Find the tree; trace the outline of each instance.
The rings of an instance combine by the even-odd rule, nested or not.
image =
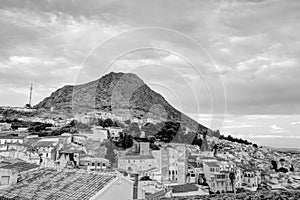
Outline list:
[[[141,127],[141,131],[144,131],[145,133],[145,137],[147,138],[149,136],[153,136],[160,131],[160,127],[158,125],[151,123],[147,123]]]
[[[234,141],[232,136],[230,135],[227,136],[227,137],[229,141]]]
[[[194,145],[200,146],[198,147],[201,148],[202,144],[202,140],[200,134],[199,133],[195,135],[194,139],[191,144]]]
[[[156,139],[157,139],[162,142],[169,143],[171,142],[178,132],[180,127],[180,123],[176,123],[171,121],[167,121],[161,129],[157,134],[155,134]]]
[[[292,163],[290,170],[292,172],[294,172],[294,167]]]
[[[109,160],[111,164],[116,163],[116,153],[114,151],[115,147],[113,143],[109,141],[108,140],[105,144],[106,149],[107,148],[105,156],[105,158]]]
[[[217,154],[218,149],[218,145],[216,144],[215,143],[213,147],[214,155],[215,157]]]
[[[134,122],[130,124],[129,129],[129,133],[133,134],[135,137],[139,137],[141,133],[141,131],[138,124],[135,122]]]
[[[271,162],[272,166],[272,170],[273,168],[276,172],[278,168],[277,161],[272,160]]]
[[[79,121],[73,120],[72,120],[69,125],[73,127],[75,127],[78,122]]]
[[[102,126],[103,128],[104,124],[104,120],[102,118],[98,118],[98,123],[97,124],[98,126]]]
[[[126,133],[125,132],[123,138],[119,140],[119,144],[122,148],[126,149],[132,147],[133,145],[133,137],[130,135]]]
[[[288,169],[287,169],[283,167],[282,167],[278,169],[277,172],[281,172],[286,173],[288,172]]]
[[[124,121],[125,124],[130,125],[131,124],[131,120],[130,119],[126,119],[128,120]]]
[[[124,138],[123,143],[123,148],[127,149],[128,148],[132,147],[133,145],[133,139],[132,135],[127,134],[126,133],[124,137],[123,140]]]
[[[124,137],[122,132],[119,132],[119,140],[123,140]]]
[[[114,125],[114,121],[113,123],[112,119],[108,118],[104,120],[103,127],[110,127]]]
[[[234,172],[230,172],[229,177],[230,179],[233,192],[235,193],[235,181],[236,177]]]
[[[120,133],[119,136],[120,136],[119,139],[116,143],[116,145],[119,147],[123,147],[121,148],[125,149],[129,148],[133,146],[133,139],[132,135],[127,134],[129,133],[124,132],[122,133]]]
[[[217,130],[213,132],[213,136],[219,138],[220,136],[221,135],[219,130]]]

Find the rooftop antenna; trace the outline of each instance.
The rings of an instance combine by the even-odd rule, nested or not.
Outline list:
[[[31,84],[30,89],[29,103],[29,107],[31,108],[32,97],[33,85],[34,84]]]

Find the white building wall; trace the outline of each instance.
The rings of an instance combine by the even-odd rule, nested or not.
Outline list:
[[[121,178],[120,176],[119,180],[118,180],[111,185],[111,186],[98,196],[90,198],[93,200],[132,200],[133,198],[133,182],[129,180],[125,180],[125,178]]]

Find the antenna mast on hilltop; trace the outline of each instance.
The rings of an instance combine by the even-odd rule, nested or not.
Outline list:
[[[30,108],[31,107],[32,97],[33,85],[31,83],[30,90],[29,103]]]

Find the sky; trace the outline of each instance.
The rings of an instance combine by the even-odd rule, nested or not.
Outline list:
[[[300,50],[300,2],[296,0],[259,0],[239,1],[229,0],[219,1],[169,0],[159,1],[133,0],[129,1],[99,0],[38,0],[0,0],[0,105],[22,106],[28,103],[29,89],[31,82],[34,86],[33,97],[33,105],[37,103],[57,89],[67,84],[74,85],[94,80],[111,71],[135,73],[153,89],[161,94],[175,107],[205,125],[213,129],[220,129],[221,133],[245,138],[262,145],[281,147],[300,147],[300,93],[298,88],[300,84],[299,54]]]

